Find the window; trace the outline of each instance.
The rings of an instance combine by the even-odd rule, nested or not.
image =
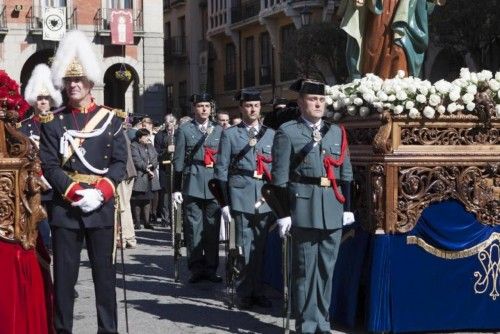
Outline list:
[[[174,105],[173,86],[172,84],[168,84],[165,86],[166,92],[167,111],[167,113],[172,113],[172,110]]]
[[[281,81],[286,81],[291,80],[296,78],[297,74],[297,69],[295,61],[293,55],[288,50],[287,46],[292,44],[294,36],[296,30],[293,24],[282,27],[281,33],[282,48],[281,61]]]
[[[166,22],[165,24],[164,31],[165,38],[167,39],[171,37],[171,24],[170,22]]]
[[[266,32],[261,34],[260,39],[260,80],[260,84],[262,85],[271,83],[272,73],[272,47],[269,33]]]
[[[186,35],[185,18],[184,16],[178,18],[178,28],[179,34],[180,36],[184,36]]]
[[[236,89],[236,49],[234,43],[226,44],[225,63],[225,67],[224,84],[225,90],[232,90]]]
[[[184,80],[179,82],[178,98],[179,106],[181,110],[181,115],[187,115],[189,112],[189,107],[187,93],[187,81]]]
[[[244,83],[245,87],[251,86],[255,86],[255,76],[254,53],[254,37],[249,37],[245,39],[245,64],[244,79]]]
[[[67,1],[65,0],[40,0],[41,7],[64,7],[67,5]]]
[[[132,9],[133,7],[133,0],[107,0],[108,8],[119,9]]]

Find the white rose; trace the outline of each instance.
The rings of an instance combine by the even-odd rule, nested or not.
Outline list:
[[[401,101],[405,101],[408,97],[406,93],[407,92],[405,92],[401,90],[402,91],[397,92],[396,97],[397,99]]]
[[[423,111],[424,116],[430,119],[434,118],[435,114],[435,109],[429,106],[426,106]]]
[[[432,94],[436,94],[437,92],[437,90],[433,85],[430,89],[429,87],[429,92]]]
[[[361,117],[365,117],[370,113],[370,109],[368,107],[364,106],[363,105],[360,109],[359,113]]]
[[[426,103],[427,101],[427,100],[426,96],[422,94],[418,94],[416,97],[416,101],[420,103]]]
[[[409,112],[409,114],[408,114],[410,118],[415,119],[420,117],[420,113],[419,112],[416,108],[412,108]]]
[[[446,107],[442,105],[440,105],[437,107],[437,111],[441,114],[444,114],[446,111]]]
[[[487,81],[491,79],[493,76],[492,72],[488,70],[485,70],[481,71],[481,76],[483,79],[483,81]]]
[[[397,77],[401,79],[405,77],[406,75],[405,71],[403,70],[398,70],[397,75]]]
[[[473,94],[473,95],[477,93],[477,86],[475,85],[469,85],[468,87],[467,85],[466,91],[467,89],[467,93]]]
[[[351,105],[351,99],[346,97],[346,98],[343,99],[343,104],[347,106]]]
[[[394,110],[394,114],[401,114],[404,110],[403,106],[402,105],[399,105],[395,106]]]
[[[477,84],[479,80],[477,74],[477,73],[472,72],[470,75],[470,81],[475,84]]]
[[[440,96],[435,94],[431,94],[429,98],[429,104],[434,107],[440,104],[441,102],[441,98]]]
[[[500,82],[494,79],[490,79],[492,80],[489,80],[488,84],[491,90],[495,92],[499,90],[500,90]]]
[[[460,90],[454,90],[450,92],[449,95],[450,100],[453,102],[457,101],[461,96],[460,94]]]
[[[380,101],[384,102],[388,100],[388,95],[383,91],[381,90],[377,92],[377,97]]]
[[[460,71],[460,77],[465,80],[470,80],[471,74],[470,76],[470,72],[468,68],[462,68]]]
[[[409,110],[413,108],[414,108],[415,104],[413,101],[407,101],[405,105],[405,108]]]
[[[469,102],[468,104],[467,102],[466,109],[471,112],[475,109],[475,103],[471,102]]]
[[[339,96],[338,98],[343,100],[344,99],[347,97],[345,93],[341,92],[340,91]]]
[[[460,111],[465,109],[465,106],[464,105],[457,102],[457,111]]]
[[[453,113],[457,111],[457,105],[454,101],[453,103],[450,103],[447,108],[447,111],[451,113]]]
[[[392,94],[388,96],[387,101],[392,102],[396,101],[396,96],[393,94]]]
[[[362,101],[364,100],[358,97],[356,97],[353,102],[356,106],[359,106],[363,105],[364,102]]]
[[[354,106],[348,106],[347,109],[348,114],[352,116],[355,116],[357,112],[356,107]]]
[[[495,79],[498,81],[500,81],[500,72],[497,72],[495,75]]]
[[[334,110],[338,110],[343,106],[341,102],[339,101],[334,101],[332,105]]]
[[[374,102],[376,98],[374,94],[372,92],[368,92],[364,94],[363,93],[363,98],[366,102],[370,104]]]
[[[334,121],[339,121],[342,117],[342,113],[338,112],[335,112],[333,116]]]
[[[474,95],[470,93],[467,93],[462,96],[462,101],[466,104],[470,103],[474,101]]]
[[[427,87],[423,86],[422,86],[418,88],[418,90],[425,98],[429,93],[429,89]]]
[[[383,103],[381,102],[377,102],[379,101],[373,103],[373,107],[377,109],[378,110],[383,109]]]
[[[325,99],[325,101],[327,105],[331,105],[333,104],[333,100],[330,96],[326,96]]]
[[[452,86],[449,82],[443,79],[436,82],[434,86],[437,91],[442,94],[448,94]]]
[[[500,118],[500,104],[498,104],[495,106],[496,116],[498,118]]]

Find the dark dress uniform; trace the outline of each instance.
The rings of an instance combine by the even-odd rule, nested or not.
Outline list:
[[[113,111],[91,103],[87,108],[75,109],[68,107],[54,113],[52,120],[42,124],[41,132],[40,153],[44,175],[54,189],[54,196],[49,218],[53,239],[56,317],[55,322],[57,333],[71,333],[73,321],[74,289],[78,276],[83,239],[85,238],[92,271],[95,290],[98,326],[98,333],[117,333],[117,311],[115,287],[116,283],[116,275],[112,257],[114,242],[115,209],[114,188],[125,176],[127,157],[126,143],[122,130],[122,121],[116,115],[108,116]],[[62,137],[66,130],[80,130],[103,110],[105,116],[96,124],[95,129],[99,129],[108,122],[103,132],[97,136],[85,139],[81,145],[80,152],[91,167],[106,171],[101,174],[94,172],[74,153],[67,159],[62,156],[61,149]],[[104,200],[103,204],[97,209],[85,214],[80,208],[71,206],[72,202],[77,201],[80,197],[74,192],[86,188],[95,188],[101,190]]]
[[[349,157],[344,132],[339,126],[321,121],[320,130],[321,136],[316,136],[311,126],[302,117],[282,125],[278,130],[274,139],[272,156],[273,162],[272,183],[279,187],[286,188],[285,195],[288,201],[292,225],[291,229],[292,243],[292,298],[296,322],[296,333],[330,333],[329,311],[332,291],[332,279],[341,239],[344,208],[342,201],[348,197],[347,188],[334,187],[333,179],[339,183],[352,181],[352,168]],[[340,162],[343,155],[343,162],[326,170],[325,164],[334,160]],[[311,94],[324,95],[324,85],[323,92],[315,92],[319,88],[311,87]],[[303,148],[310,145],[308,151]],[[318,142],[313,147],[312,141]],[[296,157],[300,154],[301,158]]]
[[[204,134],[199,128],[199,124],[193,120],[182,125],[178,128],[175,138],[174,167],[175,175],[173,192],[182,192],[184,199],[183,205],[184,215],[184,238],[186,243],[188,262],[188,267],[192,274],[190,281],[195,282],[202,278],[207,278],[214,281],[219,281],[219,278],[215,279],[219,260],[219,244],[220,210],[219,206],[209,189],[208,182],[213,178],[214,172],[213,166],[222,130],[221,126],[216,123],[209,121],[207,135],[204,140]]]

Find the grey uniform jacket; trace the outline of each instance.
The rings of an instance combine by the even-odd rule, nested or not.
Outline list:
[[[289,178],[292,173],[308,177],[325,177],[326,173],[323,163],[323,158],[329,155],[336,159],[340,158],[342,132],[339,126],[332,124],[322,139],[319,145],[315,146],[305,157],[299,165],[293,170],[291,165],[294,158],[312,139],[312,130],[301,118],[283,124],[278,130],[274,140],[272,158],[273,156],[272,184],[288,188],[289,201],[293,226],[304,228],[329,229],[342,228],[343,204],[338,201],[334,194],[332,187],[323,187],[319,185],[290,182]],[[335,176],[340,189],[340,181],[352,181],[352,167],[347,150],[343,165],[334,169]]]
[[[208,125],[213,127],[212,132],[207,137],[203,145],[197,151],[194,155],[192,161],[188,161],[191,152],[203,136],[203,133],[199,130],[197,122],[193,121],[185,123],[179,127],[175,136],[175,149],[173,161],[174,165],[174,172],[184,172],[183,194],[197,198],[206,199],[214,199],[208,187],[208,181],[214,177],[214,168],[208,168],[203,165],[205,146],[213,150],[218,150],[220,138],[222,131],[222,126],[212,122]]]
[[[225,130],[222,135],[215,171],[215,177],[220,180],[228,182],[230,202],[231,201],[231,210],[252,214],[259,213],[266,213],[272,211],[267,204],[262,205],[257,212],[255,209],[255,202],[261,198],[261,191],[262,185],[266,182],[264,178],[260,180],[247,175],[239,175],[232,167],[243,170],[252,171],[256,171],[256,160],[257,154],[261,154],[271,159],[271,152],[275,130],[263,126],[267,130],[262,137],[254,147],[249,150],[243,157],[232,166],[231,163],[233,159],[249,142],[250,138],[247,130],[244,124],[240,123]],[[273,165],[268,162],[267,167],[270,172]]]

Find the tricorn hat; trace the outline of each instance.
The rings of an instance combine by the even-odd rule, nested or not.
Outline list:
[[[298,79],[290,86],[290,90],[296,91],[297,92],[301,94],[325,95],[325,84],[318,81],[316,81],[308,79]]]
[[[52,63],[52,80],[56,88],[63,88],[63,78],[72,77],[85,77],[95,84],[102,84],[102,65],[93,49],[90,41],[84,33],[76,29],[65,34],[60,43]]]
[[[261,101],[261,96],[259,91],[252,89],[248,89],[244,88],[236,93],[234,97],[236,101],[244,102],[245,101]]]
[[[62,103],[62,97],[60,91],[55,88],[50,78],[51,74],[50,68],[45,64],[38,64],[34,69],[29,80],[25,89],[24,94],[25,99],[30,105],[34,106],[37,100],[37,96],[48,96],[52,99],[53,103],[52,107],[59,107]]]
[[[211,95],[205,92],[198,94],[193,94],[190,99],[190,100],[195,106],[197,103],[204,102],[213,102],[213,99]]]

